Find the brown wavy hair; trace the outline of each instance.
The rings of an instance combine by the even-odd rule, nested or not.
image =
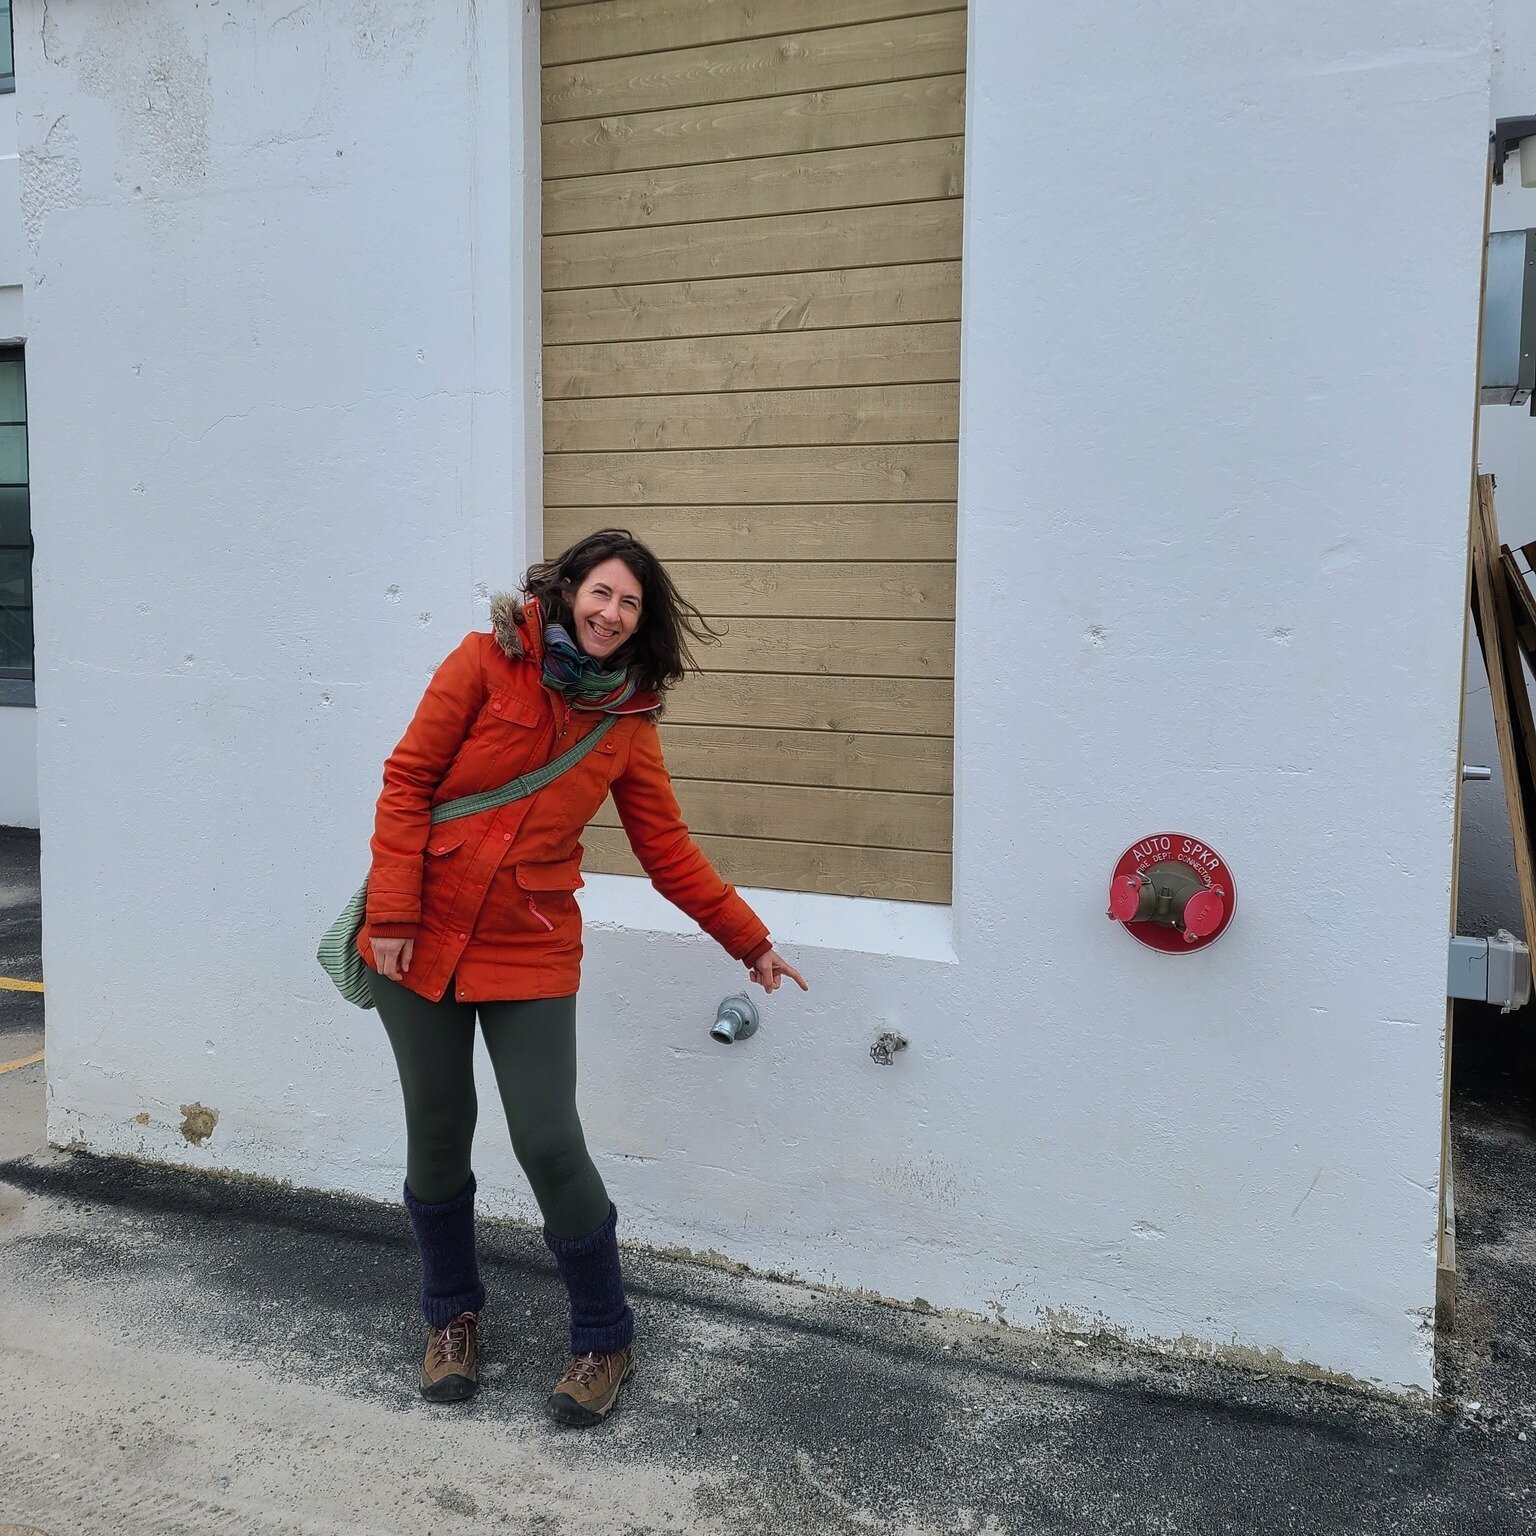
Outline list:
[[[594,568],[615,557],[623,562],[642,587],[641,616],[636,631],[605,665],[633,667],[637,686],[663,694],[698,667],[689,643],[718,644],[720,635],[693,604],[681,595],[658,557],[627,529],[607,528],[590,534],[551,559],[531,565],[522,579],[524,593],[538,599],[544,619],[558,622],[575,632],[570,599]]]

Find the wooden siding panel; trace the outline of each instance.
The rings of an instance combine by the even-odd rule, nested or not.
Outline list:
[[[964,75],[956,74],[678,109],[580,119],[544,125],[541,142],[544,175],[553,178],[702,163],[726,164],[735,159],[952,136],[964,132]]]
[[[703,835],[696,840],[726,880],[738,885],[932,903],[947,903],[951,897],[950,856],[946,853],[850,847]],[[584,835],[587,868],[644,876],[621,828],[592,825]]]
[[[767,36],[825,25],[829,14],[828,0],[595,0],[549,19],[542,29],[542,63],[548,65],[581,62]],[[838,0],[832,15],[838,25],[904,18],[916,14],[964,9],[965,0]]]
[[[548,507],[545,516],[545,544],[552,551],[563,549],[590,532],[617,524],[628,527],[666,561],[718,558],[722,551],[741,552],[760,560],[862,561],[889,558],[894,550],[911,559],[953,562],[956,533],[956,505],[945,502],[892,503],[711,506],[678,505],[619,508],[608,506]]]
[[[744,783],[795,784],[950,794],[953,787],[953,749],[947,736],[905,736],[775,728],[679,724],[668,719],[660,727],[668,770],[678,778],[729,779]]]
[[[958,324],[938,322],[866,327],[827,331],[789,331],[738,337],[705,336],[663,340],[545,347],[544,384],[546,399],[652,394],[667,395],[713,392],[958,381]]]
[[[876,684],[856,679],[774,674],[708,672],[690,679],[670,695],[666,719],[677,724],[768,727],[801,730],[949,737],[953,727],[953,685],[948,679],[885,679]]]
[[[642,450],[901,443],[933,440],[954,441],[958,432],[958,385],[940,384],[858,386],[669,396],[660,394],[545,401],[544,446],[551,453]]]
[[[674,562],[677,583],[704,614],[721,617],[817,618],[833,612],[869,618],[954,619],[953,570],[947,562],[798,562],[772,563],[753,560]]]
[[[930,203],[765,217],[761,219],[544,237],[542,248],[544,287],[551,290],[939,261],[959,260],[961,247],[961,200],[949,198]]]
[[[740,617],[719,622],[727,630],[718,645],[696,648],[701,664],[720,671],[797,673],[872,678],[901,677],[952,678],[954,659],[954,624],[945,621],[851,618],[795,619]]]
[[[544,342],[555,345],[854,328],[916,322],[957,322],[960,317],[960,265],[955,261],[911,265],[588,289],[548,294],[543,307]]]
[[[957,198],[962,193],[962,142],[956,138],[792,154],[714,164],[578,177],[544,183],[543,228],[548,235],[625,228],[658,227],[810,211]]]
[[[954,612],[965,20],[962,0],[544,0],[544,367],[546,548],[557,549],[599,526],[625,524],[659,551],[683,590],[725,633],[696,652],[703,667],[670,696],[662,736],[684,811],[703,850],[737,883],[921,901],[948,901],[953,808]],[[589,868],[637,872],[610,803],[586,835]]]
[[[856,444],[824,448],[752,448],[613,453],[546,454],[544,462],[544,492],[547,505],[604,505],[628,507],[660,503],[761,503],[772,500],[809,503],[819,499],[857,501],[946,500],[956,497],[957,466],[954,444]]]
[[[542,69],[543,121],[552,122],[781,95],[957,72],[965,68],[965,20],[963,11],[893,21],[822,29],[572,65],[552,65]]]
[[[688,826],[696,834],[760,837],[766,828],[781,829],[783,841],[819,843],[946,852],[950,850],[953,809],[950,796],[831,788],[758,784],[746,795],[738,785],[727,782],[677,779],[674,786]],[[617,827],[621,824],[610,799],[599,812],[594,824]]]

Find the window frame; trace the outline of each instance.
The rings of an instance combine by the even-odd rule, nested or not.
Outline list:
[[[0,707],[36,707],[35,677],[36,673],[35,608],[32,574],[36,548],[32,535],[30,489],[30,445],[27,434],[27,414],[26,348],[22,342],[0,344],[0,362],[16,361],[21,369],[21,408],[25,462],[25,479],[19,486],[26,494],[27,543],[26,607],[30,642],[29,662],[26,667],[0,665]],[[24,546],[7,544],[1,547],[8,549]],[[8,488],[16,482],[7,482]]]
[[[16,89],[14,66],[14,0],[0,0],[5,13],[5,31],[11,63],[11,69],[0,74],[0,94],[14,93]]]

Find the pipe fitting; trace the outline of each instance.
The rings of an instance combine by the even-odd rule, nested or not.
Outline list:
[[[715,1021],[710,1031],[711,1038],[721,1043],[729,1045],[739,1040],[744,1040],[756,1032],[759,1024],[758,1010],[752,1000],[744,995],[738,994],[726,998],[720,1003]]]

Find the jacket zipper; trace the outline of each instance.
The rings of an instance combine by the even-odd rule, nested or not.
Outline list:
[[[554,926],[538,908],[531,893],[527,898],[527,905],[532,914],[543,926],[547,931],[553,931]]]

